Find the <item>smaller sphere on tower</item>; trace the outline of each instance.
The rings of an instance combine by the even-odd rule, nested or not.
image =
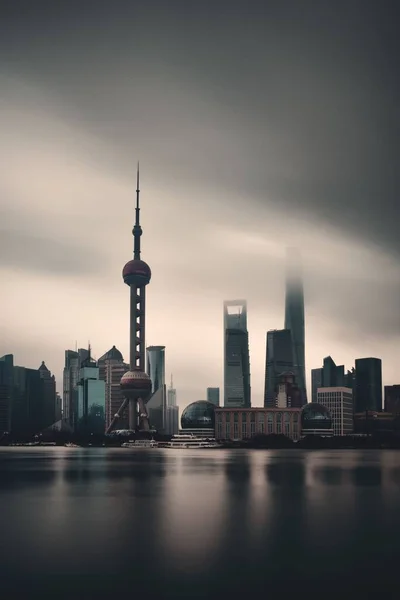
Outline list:
[[[149,283],[151,278],[151,269],[147,263],[139,259],[134,259],[125,264],[122,274],[124,281],[124,283],[130,286],[133,285],[140,287]]]
[[[120,387],[125,397],[129,399],[131,398],[136,399],[141,398],[145,402],[151,393],[152,385],[150,377],[145,373],[139,370],[137,371],[127,371],[122,377],[120,383]]]

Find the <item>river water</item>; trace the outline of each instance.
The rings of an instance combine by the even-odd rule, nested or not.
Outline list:
[[[136,598],[237,598],[255,595],[272,599],[299,596],[307,598],[400,598],[400,451],[285,451],[58,448],[41,448],[0,448],[0,585],[7,598],[65,598],[78,599],[131,597]]]

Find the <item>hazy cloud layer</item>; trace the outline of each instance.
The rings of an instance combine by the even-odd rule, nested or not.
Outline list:
[[[143,256],[152,267],[153,279],[148,290],[148,343],[166,343],[169,371],[173,370],[183,403],[204,396],[206,386],[222,383],[222,301],[230,297],[248,297],[253,396],[256,404],[262,401],[266,330],[283,326],[284,257],[287,244],[301,247],[306,295],[307,369],[318,366],[327,353],[349,367],[356,356],[375,355],[383,357],[385,382],[396,382],[395,358],[400,332],[398,301],[400,290],[399,199],[399,118],[398,45],[391,3],[373,9],[360,2],[332,3],[322,2],[115,2],[89,2],[12,2],[2,14],[0,37],[0,159],[3,166],[0,184],[0,244],[4,310],[0,353],[14,351],[18,362],[35,365],[45,358],[60,380],[64,348],[90,339],[99,356],[115,343],[127,355],[128,293],[121,280],[121,269],[132,253],[131,227],[135,161],[140,158],[142,166]],[[46,305],[50,334],[42,334],[31,319]],[[34,299],[28,307],[21,274],[25,271]]]

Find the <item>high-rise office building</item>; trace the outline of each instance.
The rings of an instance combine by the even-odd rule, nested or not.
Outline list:
[[[399,415],[400,413],[400,386],[398,383],[397,385],[385,386],[384,389],[384,411],[392,414]]]
[[[57,421],[56,414],[56,385],[55,378],[47,367],[43,361],[38,370],[42,381],[43,391],[43,427],[49,427]]]
[[[312,402],[317,402],[317,392],[318,388],[339,387],[353,388],[353,374],[351,370],[346,373],[344,365],[337,366],[331,356],[323,358],[323,368],[311,369],[312,398]]]
[[[282,373],[290,371],[294,371],[293,362],[292,340],[290,330],[284,329],[282,330],[272,330],[267,332],[266,343],[266,363],[265,374],[264,407],[275,407],[276,405],[279,379]]]
[[[166,433],[167,427],[167,393],[165,381],[165,346],[150,346],[146,348],[147,358],[147,373],[151,379],[152,389],[152,394],[147,403],[147,408],[151,425],[157,431]],[[173,421],[172,411],[169,416],[172,423]]]
[[[339,436],[350,435],[353,431],[353,394],[352,389],[340,386],[338,387],[325,387],[317,389],[317,403],[327,408],[332,418],[333,435]]]
[[[11,413],[12,407],[13,385],[13,371],[14,367],[12,354],[8,354],[0,358],[0,436],[5,432],[11,432]]]
[[[177,399],[176,390],[173,385],[173,378],[171,373],[171,379],[170,386],[167,391],[167,406],[171,407],[175,407],[177,404]]]
[[[122,353],[114,345],[110,350],[100,357],[98,361],[99,373],[99,379],[105,381],[105,410],[106,430],[108,429],[115,415],[120,408],[124,400],[122,391],[120,387],[120,382],[122,377],[129,369],[129,365],[124,362]],[[128,429],[129,425],[128,418],[128,409],[121,412],[118,427],[121,429]]]
[[[298,251],[290,248],[287,253],[287,267],[286,284],[285,307],[285,321],[284,328],[291,331],[292,342],[293,368],[297,385],[301,391],[303,404],[307,403],[306,383],[305,372],[305,328],[304,305],[304,293],[302,277],[298,255]]]
[[[152,385],[152,393],[155,393],[161,386],[165,385],[165,346],[150,346],[146,348],[147,360],[147,373],[151,379]]]
[[[167,391],[167,404],[165,414],[165,423],[164,432],[168,435],[174,435],[178,433],[179,429],[179,408],[177,405],[177,399],[176,390],[173,385],[173,378],[171,374],[170,386]]]
[[[220,406],[220,388],[218,387],[208,387],[207,390],[207,401],[210,402],[216,406]]]
[[[80,433],[88,435],[93,434],[104,434],[105,430],[105,382],[99,379],[99,368],[96,362],[91,358],[89,346],[88,356],[82,363],[79,373],[77,404],[74,410],[76,417],[76,431]]]
[[[224,313],[224,407],[251,407],[250,367],[249,348],[249,342],[247,326],[247,304],[245,300],[240,300],[236,301],[225,301],[223,307]]]
[[[363,358],[355,360],[355,413],[365,412],[367,410],[379,412],[382,411],[382,363],[381,359],[375,358]]]
[[[14,366],[14,382],[12,403],[11,426],[12,433],[19,437],[38,435],[44,427],[43,412],[44,405],[43,398],[43,383],[38,370],[18,366]]]
[[[55,414],[55,423],[56,423],[62,419],[62,399],[59,393],[56,392]]]
[[[77,396],[78,392],[77,385],[79,378],[79,372],[82,362],[88,357],[88,350],[80,348],[76,351],[68,350],[65,351],[65,363],[63,373],[63,419],[66,419],[71,427],[75,427],[75,421],[74,408],[77,403]]]

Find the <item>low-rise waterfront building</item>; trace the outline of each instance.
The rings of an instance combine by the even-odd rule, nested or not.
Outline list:
[[[273,434],[282,434],[295,441],[299,439],[301,434],[300,425],[300,419],[302,410],[299,408],[268,408],[258,407],[244,409],[234,408],[219,408],[215,407],[215,437],[219,440],[241,440],[251,438],[258,434],[270,435]]]

